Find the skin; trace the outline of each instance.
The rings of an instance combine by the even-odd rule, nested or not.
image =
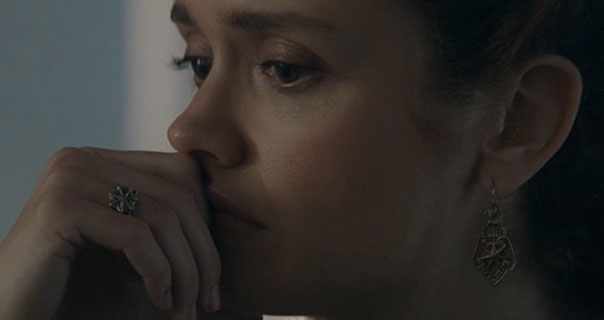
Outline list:
[[[265,314],[306,315],[327,319],[503,319],[554,319],[557,311],[542,282],[539,266],[532,263],[529,233],[522,220],[525,215],[523,186],[563,144],[574,122],[582,91],[581,77],[574,64],[560,56],[536,56],[513,68],[493,90],[479,92],[482,99],[465,108],[429,100],[424,94],[426,44],[420,17],[391,1],[257,0],[177,0],[188,12],[192,25],[176,25],[187,44],[187,55],[212,58],[210,73],[194,78],[199,90],[168,131],[168,137],[177,154],[123,152],[95,149],[74,150],[49,164],[35,193],[0,251],[0,274],[36,279],[48,275],[47,255],[38,252],[37,268],[23,271],[27,258],[18,252],[30,252],[39,245],[24,236],[42,229],[40,207],[37,196],[54,189],[43,183],[49,174],[71,166],[109,187],[127,181],[142,194],[161,196],[174,189],[168,181],[201,195],[198,167],[211,179],[211,187],[261,220],[268,228],[240,233],[212,225],[202,198],[177,199],[164,195],[165,208],[173,207],[182,229],[174,228],[161,237],[166,216],[157,212],[141,219],[157,227],[150,233],[159,240],[156,258],[138,258],[139,271],[156,263],[161,251],[174,271],[175,318],[199,298],[201,311],[209,288],[219,281],[222,309],[249,316]],[[505,221],[520,265],[495,289],[473,265],[472,257],[493,189],[495,198],[507,214]],[[328,22],[336,28],[329,33],[296,28],[251,31],[227,26],[223,21],[234,11],[292,12]],[[287,92],[277,69],[258,66],[272,59],[290,64],[317,66],[318,72],[301,76]],[[29,305],[45,300],[23,290],[0,308],[19,314]],[[156,307],[160,305],[157,297],[170,277],[164,270],[162,283],[150,275],[144,285]],[[64,264],[61,278],[54,283],[32,280],[30,288],[65,288],[69,263]],[[82,244],[82,233],[94,234],[83,220],[72,218],[71,230],[78,230],[70,240]],[[139,169],[143,174],[123,182],[117,164]],[[0,277],[0,292],[16,292],[6,277]],[[66,251],[71,259],[77,251],[63,241],[54,247]],[[115,249],[138,245],[141,241],[116,241]],[[82,197],[107,194],[101,185]],[[114,228],[116,223],[98,221],[98,227]],[[57,302],[46,305],[49,313],[57,309]],[[103,158],[108,162],[87,165],[91,160]],[[148,180],[159,171],[161,180]],[[110,240],[96,242],[108,248]],[[186,283],[200,283],[192,290]],[[12,264],[6,257],[17,254]],[[56,204],[56,198],[42,202]]]
[[[267,223],[271,232],[242,242],[225,240],[219,247],[223,263],[224,305],[250,312],[316,315],[331,319],[356,318],[390,318],[449,315],[497,318],[519,294],[525,302],[514,308],[517,317],[539,318],[548,314],[543,291],[530,261],[528,240],[522,229],[522,200],[517,191],[560,147],[573,123],[581,91],[580,76],[573,64],[560,57],[539,57],[518,68],[502,82],[497,92],[482,93],[494,100],[465,113],[448,105],[430,106],[422,97],[424,43],[417,17],[392,2],[358,1],[351,5],[349,1],[179,1],[187,10],[196,27],[178,26],[191,55],[213,57],[213,66],[206,79],[195,79],[200,88],[185,111],[173,123],[168,133],[171,143],[181,153],[199,153],[218,190],[224,190]],[[514,240],[522,271],[510,275],[501,288],[491,288],[470,260],[494,183],[498,199],[509,203],[509,227],[515,226]],[[234,10],[247,11],[295,12],[332,23],[339,31],[333,35],[277,32],[251,33],[226,27],[220,19]],[[254,66],[283,52],[292,64],[304,63],[306,55],[319,56],[327,67],[322,81],[310,90],[288,97],[269,86],[276,81],[258,71]],[[530,113],[535,117],[512,124],[513,117],[505,117],[518,112]],[[276,44],[282,41],[293,47],[289,51]]]

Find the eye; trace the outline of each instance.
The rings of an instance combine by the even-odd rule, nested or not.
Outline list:
[[[264,73],[272,77],[276,77],[279,82],[284,85],[290,86],[305,76],[313,74],[316,70],[315,68],[299,65],[294,65],[279,61],[267,61],[261,65]]]
[[[186,56],[180,59],[174,59],[173,64],[179,69],[185,69],[186,65],[190,65],[196,77],[203,80],[207,77],[211,69],[212,65],[211,59],[203,57]]]

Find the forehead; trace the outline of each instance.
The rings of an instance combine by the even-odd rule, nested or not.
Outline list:
[[[373,50],[386,50],[390,47],[400,46],[412,56],[422,56],[421,50],[423,39],[418,31],[417,17],[403,7],[400,0],[219,0],[175,0],[174,6],[182,8],[182,10],[173,11],[172,20],[188,20],[193,27],[187,27],[177,23],[184,36],[197,32],[205,37],[231,35],[233,31],[245,31],[265,35],[293,35],[302,39],[312,39],[317,43],[321,42],[331,47],[337,46],[353,55],[364,55]]]
[[[205,22],[225,22],[235,12],[256,12],[277,14],[282,13],[287,13],[294,18],[302,17],[309,21],[322,22],[326,25],[334,25],[349,29],[360,29],[375,26],[377,21],[394,23],[402,21],[400,14],[404,13],[394,0],[269,0],[175,0],[175,7],[185,8],[193,22],[200,25]]]
[[[227,11],[230,9],[240,9],[270,11],[281,11],[285,10],[314,15],[315,14],[335,18],[353,10],[358,7],[371,7],[382,1],[360,0],[349,1],[341,0],[222,0],[218,1],[212,0],[175,0],[176,3],[181,3],[190,8],[201,7],[205,8],[214,12]]]

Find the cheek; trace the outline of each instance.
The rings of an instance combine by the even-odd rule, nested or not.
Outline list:
[[[313,119],[312,124],[305,123],[278,135],[279,139],[267,144],[260,154],[271,156],[264,159],[263,174],[273,208],[271,218],[278,228],[282,251],[282,262],[285,269],[303,265],[308,271],[314,266],[324,272],[328,260],[334,270],[345,270],[337,263],[350,264],[350,259],[363,254],[369,264],[372,256],[383,255],[402,243],[411,243],[413,226],[421,222],[414,221],[428,200],[428,169],[431,165],[424,148],[425,144],[403,107],[377,111],[366,106],[377,105],[375,100],[349,104],[346,112]],[[385,252],[378,252],[375,248],[384,248]]]

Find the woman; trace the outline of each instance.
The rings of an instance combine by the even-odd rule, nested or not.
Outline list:
[[[178,66],[192,66],[199,91],[167,132],[176,154],[110,151],[93,148],[66,148],[54,154],[21,215],[0,249],[0,314],[2,319],[41,319],[97,316],[135,318],[209,319],[212,311],[222,308],[244,318],[265,314],[304,315],[330,319],[585,319],[601,317],[603,260],[593,253],[602,250],[602,195],[602,66],[604,62],[601,21],[604,10],[601,0],[420,1],[270,0],[242,1],[176,0],[171,15],[188,47]],[[93,298],[98,282],[115,284],[114,290]],[[104,263],[108,268],[90,267],[91,263]]]

